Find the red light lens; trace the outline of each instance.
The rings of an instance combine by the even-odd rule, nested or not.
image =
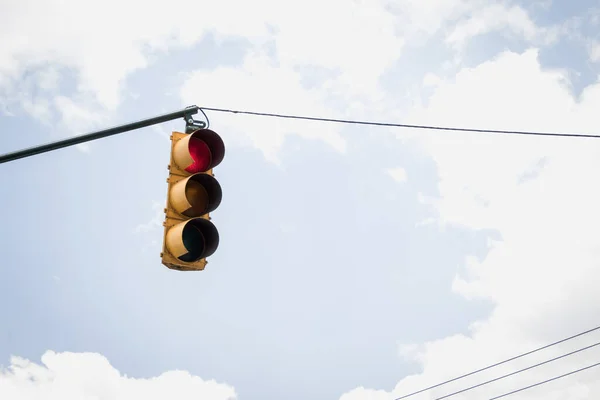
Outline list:
[[[186,172],[193,173],[204,172],[210,169],[212,159],[212,155],[209,146],[203,141],[199,139],[195,138],[190,138],[189,143],[189,151],[192,158],[194,160],[192,164],[185,169]]]

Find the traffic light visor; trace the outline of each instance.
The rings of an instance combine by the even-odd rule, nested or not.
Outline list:
[[[175,183],[171,188],[171,192],[169,198],[172,206],[177,213],[187,217],[198,217],[213,211],[220,205],[222,198],[222,190],[220,185],[216,179],[210,175],[202,173],[198,173]]]
[[[171,254],[178,259],[184,262],[194,262],[212,255],[217,249],[219,242],[219,235],[217,229],[209,220],[202,218],[194,218],[194,219],[178,224],[168,230],[166,238],[166,247]]]
[[[215,132],[208,129],[201,129],[190,134],[177,142],[174,149],[174,160],[179,168],[189,173],[205,172],[221,163],[224,157],[225,148],[222,138]]]

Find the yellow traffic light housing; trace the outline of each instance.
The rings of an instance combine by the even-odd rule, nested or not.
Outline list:
[[[208,129],[200,129],[190,133],[173,132],[171,136],[171,155],[169,169],[167,201],[165,213],[163,250],[161,254],[162,262],[167,268],[185,271],[204,270],[207,258],[215,252],[219,243],[219,235],[217,229],[210,220],[209,214],[219,206],[222,198],[222,190],[212,171],[224,159],[225,147],[223,141],[217,133]]]

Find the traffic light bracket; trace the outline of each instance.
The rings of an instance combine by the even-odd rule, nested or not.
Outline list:
[[[197,130],[202,129],[208,128],[207,122],[202,121],[194,119],[193,116],[196,111],[190,107],[190,113],[183,115],[186,123],[185,133],[191,133]],[[206,118],[206,115],[202,109],[199,109],[204,115]],[[208,117],[207,120],[208,122]]]

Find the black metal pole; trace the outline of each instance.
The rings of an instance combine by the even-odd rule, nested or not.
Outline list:
[[[191,116],[198,113],[200,107],[194,106],[190,106],[183,110],[162,115],[114,127],[91,133],[33,147],[6,154],[0,156],[0,164],[11,161],[51,151],[98,139],[157,124],[181,118],[185,119],[187,125]]]

